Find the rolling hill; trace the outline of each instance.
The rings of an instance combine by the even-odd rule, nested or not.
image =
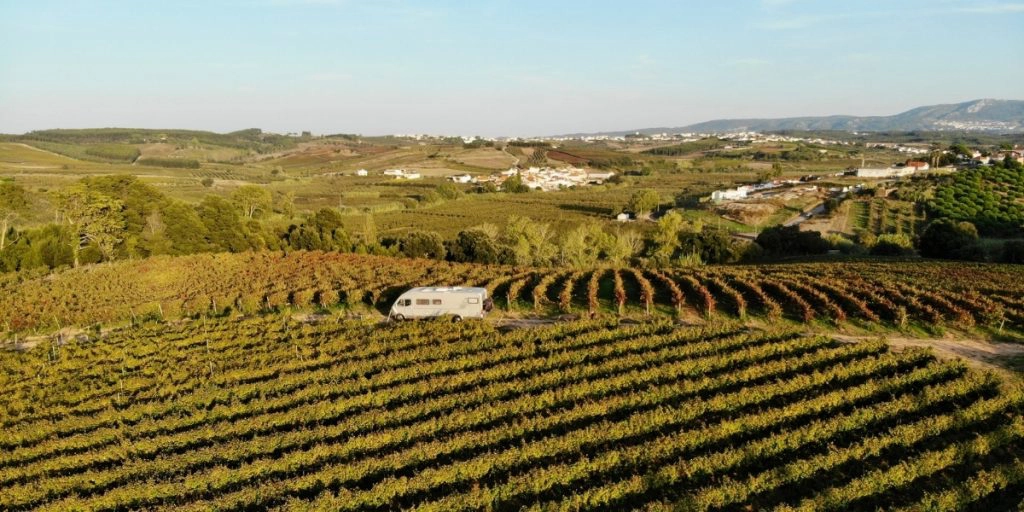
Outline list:
[[[597,135],[622,135],[632,133],[676,133],[695,132],[699,133],[753,131],[765,132],[789,130],[814,131],[946,131],[951,130],[1007,133],[1024,131],[1024,100],[980,99],[961,103],[924,106],[891,116],[864,116],[838,115],[828,116],[755,119],[729,119],[713,120],[680,127],[658,127],[618,132],[604,132]],[[578,135],[595,135],[591,134],[573,134]]]

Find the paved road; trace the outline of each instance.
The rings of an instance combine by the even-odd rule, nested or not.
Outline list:
[[[820,203],[808,211],[800,213],[784,223],[782,225],[787,227],[797,225],[813,217],[821,214],[825,212],[825,207],[824,203]]]

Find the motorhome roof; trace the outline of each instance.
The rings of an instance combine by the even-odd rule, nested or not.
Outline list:
[[[408,292],[423,293],[453,293],[476,294],[486,292],[486,288],[476,287],[418,287],[408,290]]]

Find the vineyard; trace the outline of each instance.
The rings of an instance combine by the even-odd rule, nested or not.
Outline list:
[[[43,276],[8,274],[0,279],[0,325],[8,332],[191,317],[237,314],[253,315],[287,309],[347,309],[356,312],[385,314],[396,296],[411,286],[466,285],[487,287],[501,311],[519,314],[595,316],[671,316],[694,320],[720,318],[779,320],[835,326],[845,325],[936,328],[940,326],[1021,330],[1024,326],[1024,276],[1019,266],[955,263],[814,263],[779,265],[701,267],[697,269],[663,269],[615,268],[583,269],[520,268],[321,252],[273,253],[272,252],[161,257],[96,265]]]
[[[924,220],[922,216],[916,212],[914,203],[876,198],[875,199],[851,201],[849,219],[846,227],[848,231],[864,230],[876,234],[904,234],[912,237],[920,232],[920,227]]]
[[[325,317],[314,323],[296,321],[286,314],[246,318],[221,318],[117,329],[102,338],[42,344],[29,351],[0,351],[0,510],[522,510],[854,510],[905,507],[909,510],[1010,510],[1024,499],[1024,393],[955,361],[941,362],[922,349],[891,353],[883,341],[849,344],[785,329],[752,330],[730,321],[706,328],[681,328],[663,320],[621,326],[616,319],[580,321],[501,333],[487,323],[418,322],[388,325]]]

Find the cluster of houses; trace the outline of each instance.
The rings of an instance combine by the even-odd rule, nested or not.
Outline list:
[[[1004,161],[1007,157],[1020,163],[1024,163],[1024,151],[1014,150],[996,152],[986,155],[982,155],[982,153],[975,150],[968,161],[967,155],[960,155],[962,160],[966,165],[973,166],[991,165],[995,163]]]
[[[573,167],[556,168],[548,167],[532,167],[525,169],[513,167],[505,171],[484,177],[478,177],[468,174],[449,176],[447,180],[460,184],[483,183],[493,183],[498,186],[502,185],[508,178],[518,175],[525,186],[535,190],[547,191],[602,183],[614,176],[615,172],[599,172]],[[379,173],[385,176],[391,177],[397,180],[417,180],[422,178],[421,173],[402,169],[389,169]],[[358,169],[354,175],[364,177],[370,175],[370,171],[363,169]]]
[[[762,191],[781,186],[785,182],[779,181],[767,182],[750,185],[745,185],[729,189],[714,191],[711,195],[711,201],[716,202],[737,200],[746,199],[751,194],[757,192]]]
[[[459,183],[493,183],[499,186],[513,176],[519,176],[525,186],[535,190],[548,191],[594,184],[601,184],[616,174],[612,172],[598,172],[570,166],[561,168],[543,167],[533,167],[522,169],[516,167],[485,177],[474,177],[467,174],[448,177],[451,181]]]
[[[410,180],[422,179],[422,175],[418,172],[414,172],[403,169],[389,169],[382,172],[382,175],[391,177],[395,179]],[[355,173],[356,176],[360,176],[362,177],[369,176],[369,171],[365,169],[358,169]]]

